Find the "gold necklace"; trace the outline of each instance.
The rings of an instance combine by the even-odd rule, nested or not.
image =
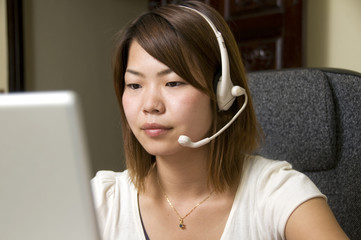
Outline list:
[[[164,191],[160,183],[159,178],[158,179],[158,184],[162,192],[168,203],[173,210],[177,215],[179,219],[179,226],[181,229],[185,229],[186,227],[186,225],[184,223],[184,219],[190,215],[195,209],[207,200],[209,199],[214,191],[211,191],[210,194],[197,204],[184,216],[182,217],[173,205],[169,199],[167,195]]]

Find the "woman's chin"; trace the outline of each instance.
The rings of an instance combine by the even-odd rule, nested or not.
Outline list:
[[[168,156],[177,154],[184,150],[184,147],[183,147],[177,142],[170,144],[169,143],[165,144],[166,143],[145,144],[142,144],[142,145],[147,152],[152,155],[157,156]]]

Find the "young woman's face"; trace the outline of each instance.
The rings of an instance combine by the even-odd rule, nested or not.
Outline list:
[[[187,135],[194,141],[198,141],[206,136],[210,129],[212,121],[212,115],[210,98],[206,95],[198,90],[181,78],[168,67],[151,56],[135,41],[130,44],[128,63],[124,78],[125,80],[125,87],[122,99],[124,111],[129,125],[135,136],[148,153],[155,155],[171,155],[186,149],[177,143],[179,135]]]

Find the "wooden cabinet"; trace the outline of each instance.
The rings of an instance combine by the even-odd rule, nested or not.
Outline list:
[[[207,0],[201,2],[204,2],[212,6],[223,15],[234,34],[240,50],[247,70],[249,71],[286,68],[303,67],[302,15],[302,0]],[[157,6],[179,1],[153,0],[149,0],[149,8],[151,9]]]

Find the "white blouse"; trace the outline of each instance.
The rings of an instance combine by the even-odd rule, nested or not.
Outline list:
[[[252,156],[246,159],[241,182],[238,188],[221,240],[238,239],[285,239],[284,233],[286,224],[288,219],[292,213],[299,205],[308,200],[317,197],[326,198],[318,189],[308,177],[301,173],[292,169],[291,165],[284,161],[279,161],[269,160],[259,156]],[[122,239],[133,240],[145,240],[145,237],[139,211],[137,190],[129,179],[128,172],[99,171],[92,180],[93,192],[98,219],[102,236],[104,240],[118,240]]]

